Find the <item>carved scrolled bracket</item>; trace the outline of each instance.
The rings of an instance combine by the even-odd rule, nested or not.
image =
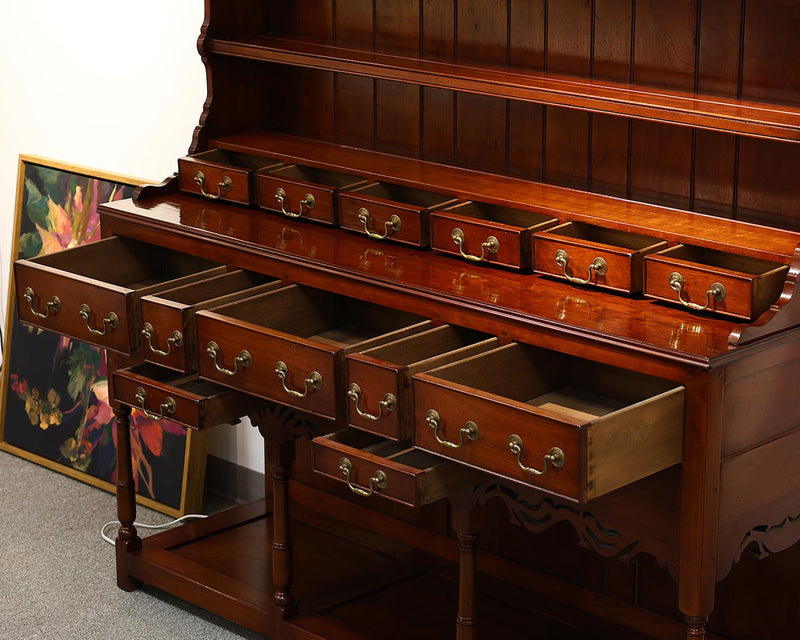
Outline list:
[[[740,345],[794,326],[800,323],[800,244],[794,251],[793,258],[780,296],[754,323],[735,328],[730,335],[728,341],[732,345]]]
[[[758,559],[763,559],[770,555],[782,552],[800,541],[800,514],[793,517],[788,515],[779,523],[772,525],[758,525],[749,530],[741,539],[737,547],[726,552],[725,546],[721,544],[717,576],[718,581],[724,579],[731,570],[734,564],[740,561],[742,556],[746,553]]]
[[[321,429],[302,414],[284,405],[270,403],[264,405],[262,409],[248,416],[253,426],[258,428],[263,438],[281,441],[286,441],[291,439],[303,437],[310,439],[324,433]]]
[[[531,489],[513,489],[496,481],[489,481],[476,486],[473,495],[473,506],[481,506],[494,499],[501,500],[508,510],[510,522],[532,532],[541,532],[559,522],[564,521],[570,523],[577,533],[579,546],[589,549],[603,557],[619,559],[626,562],[632,562],[638,554],[644,552],[653,553],[637,539],[622,532],[604,526],[592,512],[584,506],[574,503]],[[677,570],[677,563],[654,555],[659,563],[674,575]]]

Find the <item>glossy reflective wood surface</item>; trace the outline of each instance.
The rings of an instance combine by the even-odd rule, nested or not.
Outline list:
[[[349,282],[366,282],[387,296],[392,292],[421,294],[421,303],[433,292],[442,298],[439,305],[429,301],[432,314],[446,321],[469,326],[524,341],[530,341],[536,332],[581,333],[616,340],[634,349],[643,344],[671,355],[705,360],[728,352],[728,337],[736,323],[704,314],[691,313],[638,297],[611,294],[538,275],[501,272],[467,264],[458,259],[379,242],[365,242],[364,238],[339,230],[320,229],[238,208],[211,208],[193,198],[176,195],[151,206],[126,201],[109,206],[106,210],[115,232],[158,235],[158,227],[178,232],[179,236],[162,235],[162,242],[186,243],[199,238],[210,240],[213,248],[206,249],[253,269],[257,265],[268,274],[279,277],[290,268],[293,281],[311,284],[324,280],[333,289],[353,291]],[[233,251],[230,239],[242,240],[241,251]],[[353,293],[367,295],[366,287]],[[248,230],[239,238],[238,229]],[[289,259],[295,266],[280,263]],[[499,316],[506,322],[498,326]]]

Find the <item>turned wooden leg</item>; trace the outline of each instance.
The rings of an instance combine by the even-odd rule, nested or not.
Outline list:
[[[708,618],[706,617],[697,617],[685,616],[686,628],[686,640],[690,640],[705,639],[705,628]]]
[[[114,409],[117,446],[116,452],[117,460],[117,478],[116,487],[118,520],[121,522],[115,543],[116,553],[117,581],[119,588],[127,591],[131,591],[141,586],[141,582],[129,576],[127,562],[127,553],[141,549],[141,540],[138,536],[134,523],[136,514],[135,487],[132,468],[130,433],[130,420],[131,408],[125,405],[117,404]]]
[[[450,498],[452,520],[459,546],[459,603],[456,621],[456,640],[478,640],[476,575],[477,571],[477,544],[479,536],[475,529],[471,504],[471,491]]]
[[[456,636],[457,640],[477,640],[476,586],[477,548],[478,534],[470,533],[457,533],[459,544],[460,558],[459,573],[459,608],[457,618],[457,631]]]
[[[289,493],[289,465],[272,464],[270,468],[273,482],[273,532],[272,551],[273,585],[274,589],[273,598],[274,603],[282,612],[284,617],[292,614],[297,610],[290,590],[293,576],[293,562],[290,532]]]

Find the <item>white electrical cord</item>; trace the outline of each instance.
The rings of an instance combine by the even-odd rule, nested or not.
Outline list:
[[[208,517],[207,515],[199,514],[188,514],[174,520],[158,525],[152,525],[136,522],[135,521],[133,526],[148,529],[161,529],[170,527],[190,519],[202,519]],[[115,541],[105,534],[105,529],[112,525],[121,525],[120,521],[116,520],[105,523],[101,528],[100,534],[103,539],[110,544],[114,545]]]

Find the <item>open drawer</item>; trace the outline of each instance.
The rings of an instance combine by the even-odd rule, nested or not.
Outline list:
[[[551,227],[558,223],[556,218],[544,214],[475,202],[465,202],[431,213],[431,244],[434,249],[462,257],[467,261],[501,265],[522,270],[531,269],[531,233]]]
[[[256,198],[255,175],[260,168],[276,168],[284,164],[275,160],[227,150],[212,149],[178,159],[180,190],[200,195],[208,199],[224,201],[247,205],[255,205]]]
[[[153,420],[168,419],[192,428],[201,429],[231,422],[264,406],[264,401],[201,379],[194,375],[184,375],[149,364],[113,371],[115,400],[142,411]]]
[[[430,211],[457,203],[456,199],[436,193],[385,183],[372,183],[365,186],[339,193],[340,227],[362,233],[375,240],[390,240],[418,247],[428,247],[430,243]]]
[[[417,315],[304,286],[291,285],[283,288],[209,310],[198,311],[195,317],[200,351],[199,371],[202,376],[265,398],[329,418],[344,416],[344,359],[349,352],[360,351],[429,328],[430,321]]]
[[[140,298],[146,295],[225,272],[225,267],[212,261],[117,236],[53,254],[17,261],[14,266],[20,321],[31,324],[127,355],[138,354],[141,344],[141,329]]]
[[[259,172],[257,176],[260,208],[279,213],[291,218],[301,218],[333,225],[338,223],[337,196],[340,190],[366,184],[364,180],[353,176],[332,171],[297,165],[288,165],[284,167]]]
[[[353,429],[347,429],[331,434],[317,437],[312,440],[314,471],[346,483],[352,492],[362,497],[381,496],[406,505],[414,507],[430,503],[448,496],[452,492],[480,481],[480,474],[471,469],[445,460],[439,457]]]
[[[634,372],[535,347],[513,343],[414,377],[416,446],[500,475],[584,502],[682,461],[684,410],[684,388]]]
[[[700,311],[710,311],[751,321],[755,320],[780,296],[788,269],[786,265],[711,249],[686,245],[678,245],[648,256],[645,261],[646,275],[645,296],[682,305],[689,310]]]
[[[630,293],[640,292],[643,288],[644,276],[643,260],[646,254],[665,248],[666,241],[630,232],[612,229],[584,223],[570,222],[541,231],[532,234],[534,271],[563,278],[574,284],[585,284]]]
[[[358,353],[352,353],[347,356],[347,419],[349,425],[395,440],[409,439],[413,434],[413,399],[411,391],[411,378],[415,373],[435,368],[493,348],[498,344],[497,339],[482,333],[459,327],[443,325]]]
[[[141,299],[142,331],[145,358],[149,361],[179,371],[191,372],[197,369],[197,346],[194,322],[195,311],[220,305],[280,287],[280,281],[257,273],[236,270],[146,296]]]

